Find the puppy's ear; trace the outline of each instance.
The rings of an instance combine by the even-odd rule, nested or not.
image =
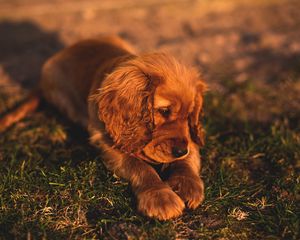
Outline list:
[[[134,153],[141,149],[150,140],[153,127],[153,115],[152,111],[153,97],[157,81],[147,74],[138,66],[131,64],[124,64],[116,69],[110,74],[106,76],[102,88],[99,89],[97,94],[98,114],[99,119],[104,122],[106,130],[114,142],[114,146],[127,153]]]
[[[196,93],[194,101],[194,108],[192,113],[190,114],[189,119],[190,132],[192,140],[198,144],[199,146],[203,146],[204,144],[205,132],[200,121],[200,118],[202,114],[203,100],[203,95],[206,90],[206,86],[203,82],[199,80],[197,83],[196,88]]]

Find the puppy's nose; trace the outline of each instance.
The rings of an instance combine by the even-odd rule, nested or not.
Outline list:
[[[172,149],[172,153],[173,157],[178,158],[179,158],[187,154],[188,152],[189,151],[185,148],[173,147]]]

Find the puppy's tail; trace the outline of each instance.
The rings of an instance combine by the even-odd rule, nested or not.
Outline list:
[[[37,91],[33,91],[29,96],[29,97],[12,109],[7,113],[4,116],[0,117],[0,133],[4,131],[15,123],[21,120],[37,109],[39,105],[41,100],[41,96],[39,95]]]

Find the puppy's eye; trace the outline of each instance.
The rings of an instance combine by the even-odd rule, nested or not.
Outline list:
[[[171,114],[171,109],[167,107],[163,107],[165,108],[159,108],[158,111],[161,115],[162,116],[165,118],[168,118]]]

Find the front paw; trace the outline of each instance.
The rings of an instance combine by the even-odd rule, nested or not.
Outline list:
[[[138,210],[149,217],[156,218],[160,220],[165,220],[177,217],[181,215],[184,208],[184,203],[179,196],[175,193],[167,186],[164,186],[160,188],[151,188],[139,193],[137,196],[138,202]]]
[[[203,182],[199,177],[179,176],[174,176],[167,180],[167,182],[169,185],[173,190],[175,192],[187,203],[187,207],[193,209],[198,208],[199,204],[203,202],[204,198],[204,186]]]

